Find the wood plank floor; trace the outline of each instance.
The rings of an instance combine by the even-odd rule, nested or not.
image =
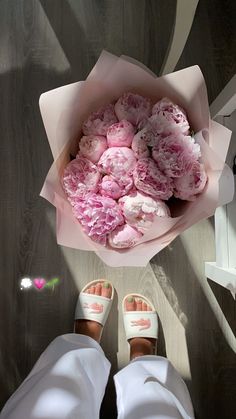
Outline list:
[[[128,362],[128,347],[125,341],[118,301],[127,293],[134,290],[151,296],[158,310],[161,326],[159,354],[167,355],[186,381],[191,393],[197,419],[232,419],[236,417],[235,393],[236,387],[235,335],[236,329],[235,303],[230,293],[204,277],[204,260],[214,260],[214,228],[212,220],[205,220],[192,227],[154,258],[146,268],[109,268],[93,254],[57,246],[55,239],[55,211],[49,204],[38,196],[52,158],[38,109],[38,99],[41,93],[55,87],[85,78],[96,61],[103,48],[115,54],[127,54],[141,61],[157,74],[160,70],[174,22],[176,3],[172,0],[18,0],[0,0],[0,124],[1,130],[0,145],[1,165],[0,188],[1,192],[0,223],[1,290],[0,299],[0,398],[1,406],[29,372],[39,355],[53,338],[60,334],[72,331],[74,307],[79,290],[90,280],[100,277],[106,277],[112,280],[117,291],[115,306],[104,332],[102,344],[112,364],[112,374]],[[235,1],[200,0],[192,30],[177,68],[199,64],[206,79],[210,101],[214,99],[235,72]],[[26,276],[34,277],[39,275],[49,279],[57,275],[61,283],[53,290],[46,290],[40,293],[32,290],[20,291],[19,280]],[[115,394],[111,379],[100,415],[105,418],[115,418]]]

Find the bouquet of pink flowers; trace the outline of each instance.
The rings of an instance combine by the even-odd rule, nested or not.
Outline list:
[[[41,112],[55,161],[47,176],[41,194],[57,208],[57,239],[60,244],[84,250],[93,250],[110,266],[145,266],[151,257],[167,245],[179,234],[194,223],[213,214],[217,206],[230,201],[233,196],[233,177],[231,171],[224,163],[230,140],[230,131],[209,119],[209,110],[205,83],[199,68],[195,66],[158,78],[138,63],[103,52],[97,63],[85,82],[79,82],[42,94],[40,101]]]
[[[153,105],[149,99],[137,94],[129,93],[124,93],[116,102],[106,105],[89,115],[82,125],[83,134],[78,143],[79,149],[75,159],[68,163],[63,173],[62,184],[72,208],[74,216],[78,219],[85,233],[93,240],[104,245],[108,245],[114,248],[128,248],[138,245],[144,233],[150,229],[155,218],[172,216],[168,204],[170,198],[174,197],[184,200],[193,201],[206,185],[207,177],[204,166],[200,161],[201,154],[200,147],[190,135],[190,127],[186,113],[182,108],[165,97]]]

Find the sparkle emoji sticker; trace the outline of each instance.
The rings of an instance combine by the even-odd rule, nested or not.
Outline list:
[[[46,278],[39,277],[33,278],[25,277],[20,280],[20,288],[21,290],[25,290],[31,288],[33,285],[37,290],[41,291],[45,288],[51,289],[53,292],[55,288],[59,283],[60,282],[58,277],[55,277],[49,280],[44,279]]]
[[[32,280],[29,278],[24,278],[21,280],[20,287],[21,290],[30,288],[32,285]]]

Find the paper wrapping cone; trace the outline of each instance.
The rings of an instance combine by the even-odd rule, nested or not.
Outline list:
[[[216,207],[223,205],[232,200],[234,191],[234,180],[232,172],[225,163],[231,135],[231,131],[219,124],[210,120],[206,86],[199,66],[193,66],[158,78],[148,69],[143,65],[128,57],[117,57],[107,52],[103,51],[96,64],[86,80],[64,86],[42,94],[39,102],[42,117],[54,160],[46,178],[40,195],[56,206],[57,216],[57,242],[62,245],[74,248],[93,251],[107,264],[111,266],[145,266],[152,257],[170,243],[176,236],[195,223],[214,214]],[[130,249],[121,250],[107,248],[91,240],[83,231],[79,223],[72,214],[71,207],[61,186],[61,177],[64,168],[69,161],[69,153],[75,154],[77,150],[80,136],[82,123],[89,114],[101,106],[114,100],[127,91],[140,94],[149,97],[154,103],[164,97],[168,97],[186,110],[191,128],[196,132],[195,139],[201,145],[202,157],[208,177],[208,182],[203,192],[192,203],[183,203],[181,212],[174,217],[165,219],[157,217],[151,229],[143,237],[140,244]]]

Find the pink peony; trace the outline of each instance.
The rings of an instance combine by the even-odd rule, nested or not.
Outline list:
[[[124,119],[130,122],[136,126],[143,120],[151,115],[151,101],[147,98],[144,97],[137,94],[129,93],[124,93],[118,100],[115,105],[115,111],[117,116],[120,121]]]
[[[125,120],[123,120],[110,126],[107,131],[107,138],[108,146],[111,147],[130,147],[131,144],[134,136],[135,131],[133,125],[129,122]]]
[[[177,135],[172,134],[170,136],[163,138],[153,147],[152,154],[153,159],[155,160],[160,170],[164,172],[166,176],[173,177],[180,177],[185,175],[192,167],[195,161],[197,161],[201,156],[199,144],[196,144],[193,138],[189,136],[185,136],[181,134]]]
[[[163,98],[154,105],[152,109],[152,115],[156,115],[164,117],[169,125],[177,125],[180,130],[184,135],[188,135],[190,127],[188,122],[186,113],[183,108],[173,103],[170,99],[166,98]]]
[[[203,164],[198,162],[194,162],[191,171],[184,176],[179,178],[174,179],[174,196],[183,200],[193,201],[195,199],[195,195],[203,191],[207,181],[207,176]]]
[[[85,135],[97,135],[106,136],[108,128],[113,124],[117,122],[117,118],[115,114],[114,106],[113,104],[109,104],[107,105],[102,107],[98,110],[90,114],[83,124],[82,128]]]
[[[99,191],[101,195],[110,197],[114,199],[117,199],[125,195],[132,189],[133,185],[133,178],[130,176],[125,176],[118,178],[115,177],[110,175],[105,175],[102,179],[100,186]]]
[[[79,144],[79,155],[86,158],[92,162],[97,163],[103,153],[107,148],[107,141],[105,137],[103,136],[95,135],[92,135],[88,136],[84,136],[80,139]]]
[[[174,134],[178,136],[181,132],[179,128],[175,123],[175,125],[168,122],[166,118],[161,115],[152,115],[146,122],[143,128],[135,135],[137,136],[149,146],[153,147],[154,146],[158,143],[158,141],[164,137]]]
[[[129,175],[124,175],[118,178],[117,179],[117,180],[122,188],[122,196],[126,195],[128,193],[135,188],[134,187],[133,177],[130,173]]]
[[[88,194],[84,200],[76,198],[70,200],[74,214],[81,224],[85,232],[91,239],[104,245],[106,244],[107,234],[111,232],[118,226],[124,224],[124,219],[121,210],[119,206],[113,199],[95,194]]]
[[[132,146],[131,146],[135,156],[138,159],[148,157],[150,156],[150,152],[148,148],[148,143],[147,145],[146,139],[142,138],[142,131],[139,131],[134,137],[132,142]]]
[[[134,179],[134,183],[137,189],[155,198],[164,200],[168,200],[173,194],[173,184],[172,180],[166,177],[159,169],[154,161],[150,158],[144,158],[137,161],[133,174]]]
[[[136,159],[133,152],[130,148],[124,147],[111,147],[106,150],[101,157],[98,163],[98,166],[102,172],[109,175],[110,174],[116,177],[126,176],[132,173],[136,163]]]
[[[111,247],[123,249],[121,248],[129,248],[134,246],[139,241],[142,236],[143,235],[131,226],[127,224],[124,224],[124,225],[117,227],[114,231],[109,234],[108,240]]]
[[[114,177],[106,175],[107,176],[104,176],[100,185],[100,194],[104,196],[110,197],[114,199],[118,199],[119,198],[123,195],[123,191],[122,186],[120,186],[118,182]]]
[[[142,193],[137,191],[138,192],[120,198],[119,203],[122,206],[123,214],[127,222],[130,225],[134,227],[139,231],[143,233],[148,230],[151,226],[154,220],[154,216],[165,217],[170,217],[170,211],[167,205],[161,200],[155,199]]]
[[[78,157],[71,161],[66,167],[63,174],[62,180],[62,184],[64,189],[66,193],[69,197],[78,197],[82,198],[87,194],[93,192],[97,192],[101,176],[97,167],[88,160],[84,158]]]
[[[145,118],[141,120],[137,126],[137,130],[140,131],[147,125],[149,117],[145,117]]]

